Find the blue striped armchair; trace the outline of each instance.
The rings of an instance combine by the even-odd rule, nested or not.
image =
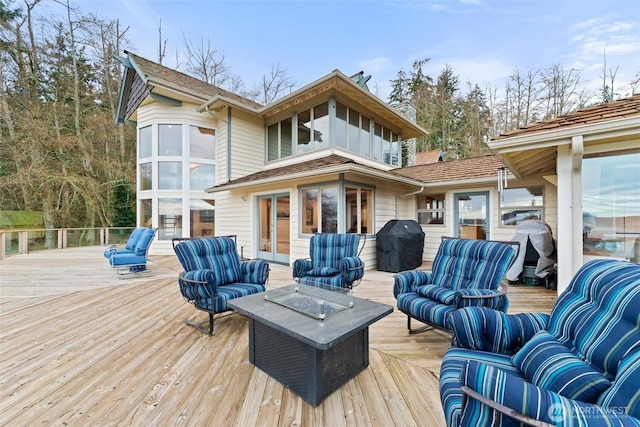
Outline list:
[[[396,299],[398,309],[407,315],[407,327],[410,333],[417,333],[434,327],[448,332],[447,316],[454,311],[465,306],[485,306],[506,312],[508,305],[506,290],[501,287],[501,281],[517,255],[519,244],[512,242],[500,242],[451,238],[444,237],[434,259],[431,271],[410,270],[395,274],[393,292]],[[416,329],[411,328],[411,318],[426,324],[426,326]]]
[[[230,310],[227,306],[227,301],[236,298],[265,291],[266,284],[269,274],[269,264],[263,260],[240,261],[234,239],[229,237],[207,238],[189,239],[175,245],[174,250],[184,270],[178,277],[180,291],[185,300],[193,304],[198,309],[208,313],[208,321],[198,323],[185,319],[185,323],[210,336],[213,334],[214,314]]]
[[[512,426],[517,425],[556,426],[640,426],[640,266],[623,261],[611,260],[594,260],[582,266],[573,278],[568,287],[558,298],[550,314],[526,313],[511,315],[485,308],[470,307],[455,311],[449,319],[456,343],[444,354],[440,374],[440,396],[448,426]]]
[[[299,283],[321,287],[327,285],[332,287],[351,288],[361,280],[364,274],[364,264],[357,254],[360,243],[360,235],[353,233],[336,234],[332,233],[323,233],[313,235],[310,240],[310,259],[298,259],[294,261],[292,275]]]

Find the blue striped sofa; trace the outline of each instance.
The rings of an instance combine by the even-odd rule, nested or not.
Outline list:
[[[323,233],[313,235],[310,240],[310,259],[298,259],[293,262],[293,277],[298,283],[321,287],[327,285],[331,287],[350,288],[364,276],[364,263],[358,256],[358,250],[360,242],[360,235],[353,233],[336,234],[332,233]]]
[[[594,260],[583,265],[573,278],[568,287],[558,298],[550,315],[535,313],[507,314],[486,308],[468,307],[455,312],[449,318],[456,343],[444,354],[440,374],[440,396],[448,426],[504,426],[521,425],[554,426],[640,426],[640,266],[623,261],[611,260]]]
[[[451,238],[443,238],[433,262],[431,271],[409,270],[395,274],[393,292],[396,299],[398,309],[407,315],[407,326],[410,333],[415,333],[434,327],[448,331],[447,316],[459,308],[472,305],[477,306],[484,306],[506,311],[508,306],[506,292],[499,288],[504,276],[516,257],[519,245],[500,242]],[[418,329],[412,329],[411,323],[412,318],[428,325]]]
[[[185,300],[195,305],[196,309],[204,311],[210,315],[208,321],[198,323],[185,319],[185,323],[196,328],[209,336],[213,335],[214,314],[230,310],[227,306],[227,301],[236,298],[265,291],[270,269],[268,263],[263,260],[241,261],[238,256],[235,239],[228,237],[189,239],[175,245],[174,250],[184,270],[178,277],[180,291]]]

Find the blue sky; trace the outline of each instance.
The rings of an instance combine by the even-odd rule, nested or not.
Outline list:
[[[636,0],[553,0],[507,1],[487,0],[359,1],[255,1],[103,0],[79,0],[75,2],[84,12],[94,12],[103,17],[120,18],[122,25],[131,27],[128,33],[134,52],[151,60],[157,60],[158,28],[162,20],[163,39],[167,39],[167,55],[163,64],[173,68],[176,64],[176,51],[185,52],[183,39],[198,41],[203,38],[225,53],[227,64],[250,88],[278,62],[301,87],[337,69],[350,76],[361,70],[371,75],[370,88],[385,100],[389,92],[389,81],[395,78],[399,70],[409,71],[414,59],[431,58],[426,71],[435,78],[447,63],[459,77],[463,87],[468,80],[481,86],[503,87],[505,79],[517,68],[523,71],[544,68],[557,64],[580,69],[582,78],[600,87],[604,53],[610,70],[619,67],[615,81],[621,93],[629,89],[624,86],[640,71],[640,3]]]

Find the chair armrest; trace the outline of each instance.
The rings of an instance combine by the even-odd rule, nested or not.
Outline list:
[[[293,278],[297,278],[302,277],[307,275],[312,268],[312,261],[309,259],[298,259],[294,261],[292,272],[293,274]]]
[[[411,270],[400,272],[394,275],[394,283],[393,294],[396,299],[401,294],[413,292],[417,292],[418,287],[424,285],[431,283],[431,272],[418,270]]]
[[[339,270],[345,281],[349,282],[353,282],[361,279],[364,275],[364,264],[362,260],[358,257],[346,257],[341,259],[339,263]]]
[[[544,427],[562,425],[596,426],[615,425],[640,425],[640,421],[613,408],[605,408],[597,405],[569,399],[549,390],[541,388],[496,367],[472,360],[467,363],[460,376],[463,395],[461,426],[474,425],[484,425],[483,420],[499,420],[501,415],[506,415],[528,425]]]
[[[499,286],[501,287],[497,290],[483,289],[462,289],[455,292],[455,303],[456,309],[471,306],[482,306],[505,312],[507,311],[508,304],[508,300],[506,296],[506,287]]]
[[[262,260],[253,260],[249,261],[240,261],[240,270],[243,282],[245,283],[258,284],[265,285],[268,280],[270,270],[269,265],[266,261]]]
[[[510,314],[484,307],[465,307],[450,313],[447,319],[449,329],[452,331],[454,345],[465,348],[509,355],[513,355],[537,332],[547,328],[549,315],[542,313],[528,313]]]
[[[184,298],[189,302],[193,302],[205,298],[214,298],[217,291],[217,285],[215,281],[215,274],[213,270],[207,269],[202,269],[179,273],[178,281],[180,290]]]

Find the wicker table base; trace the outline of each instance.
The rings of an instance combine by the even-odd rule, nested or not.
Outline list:
[[[367,367],[369,363],[369,325],[392,312],[394,308],[390,306],[354,297],[354,308],[342,311],[324,320],[313,319],[300,313],[265,300],[264,295],[257,294],[232,300],[227,304],[249,318],[249,361],[273,377],[313,406],[317,406],[328,396]]]

